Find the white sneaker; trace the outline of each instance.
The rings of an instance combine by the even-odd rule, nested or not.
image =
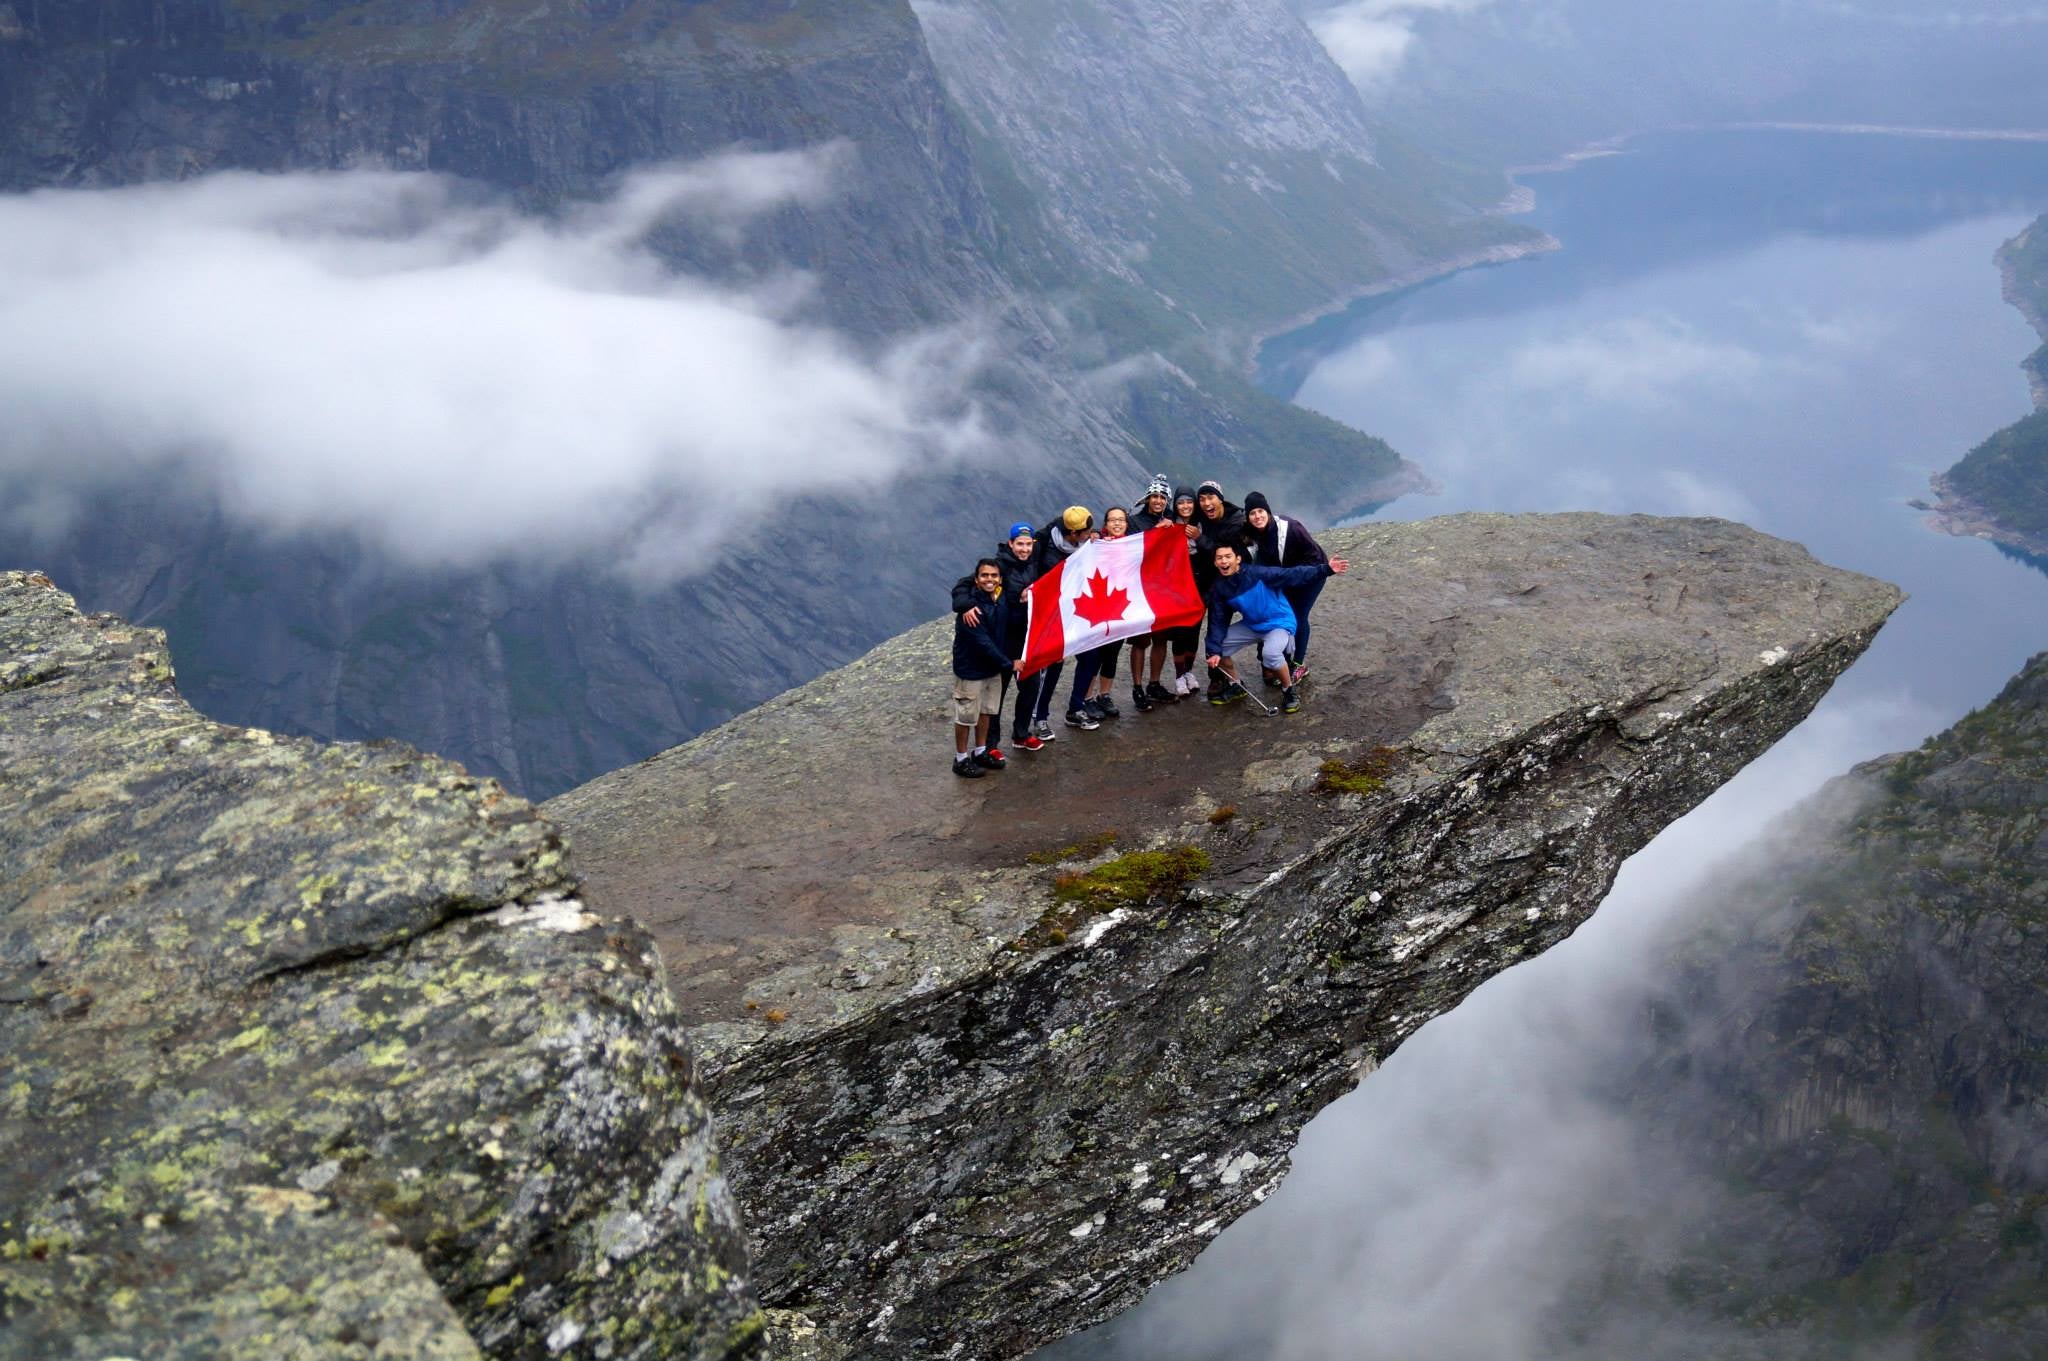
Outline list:
[[[1196,674],[1192,671],[1178,678],[1176,684],[1178,692],[1183,695],[1192,695],[1200,688],[1200,682]]]

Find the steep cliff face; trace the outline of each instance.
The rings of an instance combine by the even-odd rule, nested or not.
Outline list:
[[[1898,592],[1732,524],[1576,516],[1471,516],[1343,531],[1325,541],[1357,564],[1318,604],[1316,673],[1298,717],[1186,704],[1068,738],[969,788],[946,772],[942,707],[947,631],[931,624],[688,745],[559,797],[547,806],[575,842],[593,905],[633,903],[663,944],[678,1001],[705,1061],[765,1300],[809,1318],[808,1355],[1015,1357],[1123,1309],[1272,1189],[1302,1124],[1489,975],[1564,938],[1599,901],[1621,860],[1801,718],[1897,605]]]
[[[1000,145],[1038,196],[1040,213],[1101,272],[1139,285],[1175,313],[1211,330],[1270,327],[1357,289],[1410,271],[1420,262],[1537,238],[1533,233],[1477,211],[1501,194],[1497,178],[1466,178],[1377,137],[1354,88],[1300,21],[1280,0],[1036,0],[925,0],[917,6],[946,85],[982,137]]]
[[[640,928],[584,908],[558,832],[496,786],[397,744],[327,747],[205,721],[178,698],[160,633],[81,613],[42,576],[0,573],[0,1147],[0,1357],[217,1357],[740,1357],[760,1331],[741,1236],[691,1061],[653,946]]]
[[[1831,785],[1786,836],[1763,848],[1761,869],[1714,886],[1716,898],[1756,904],[1753,914],[1685,945],[1677,982],[1656,1004],[1637,1072],[1617,1080],[1678,1160],[1706,1170],[1717,1196],[1661,1271],[1618,1263],[1629,1299],[1661,1299],[1768,1339],[1770,1357],[1867,1357],[1882,1348],[1978,1361],[2039,1356],[2048,1341],[2048,1308],[2039,1286],[2048,1264],[2048,1074],[2043,979],[2048,976],[2048,840],[2048,657],[2036,657],[1995,701],[1914,752],[1869,763]],[[1671,1342],[1658,1356],[1732,1355]]]
[[[583,0],[455,0],[423,6],[372,0],[112,0],[98,5],[0,5],[0,188],[108,185],[222,169],[325,169],[367,164],[453,173],[514,194],[538,212],[599,191],[622,169],[745,145],[767,151],[849,140],[859,163],[843,198],[769,215],[735,249],[728,239],[667,225],[654,244],[671,263],[719,279],[792,266],[815,275],[819,316],[850,337],[876,339],[935,322],[974,318],[994,332],[1002,359],[975,395],[1003,446],[992,462],[900,481],[869,497],[799,499],[688,583],[651,592],[621,585],[604,562],[408,572],[343,539],[275,538],[168,483],[111,488],[67,527],[10,527],[0,546],[45,566],[90,605],[167,629],[192,701],[220,718],[324,737],[394,736],[452,756],[539,796],[664,749],[926,617],[946,582],[1012,518],[1131,498],[1153,468],[1245,484],[1255,473],[1302,511],[1334,511],[1393,493],[1403,465],[1386,445],[1258,394],[1225,361],[1160,358],[1193,326],[1119,277],[1097,276],[1014,174],[1007,153],[963,126],[932,64],[917,20],[902,0],[707,0],[675,5]],[[1275,218],[1236,223],[1242,257]],[[851,603],[842,585],[848,562],[861,563],[862,591]],[[1290,56],[1322,61],[1298,31]]]

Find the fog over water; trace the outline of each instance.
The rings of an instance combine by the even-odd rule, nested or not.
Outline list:
[[[1310,1125],[1282,1188],[1131,1314],[1041,1354],[1064,1361],[1231,1357],[1257,1361],[1513,1361],[1550,1355],[1545,1330],[1600,1234],[1624,1221],[1632,1248],[1648,1256],[1686,1217],[1623,1111],[1598,1090],[1599,1063],[1630,1025],[1667,942],[1706,912],[1741,908],[1685,895],[1715,865],[1852,762],[1915,745],[1987,699],[2048,637],[2048,578],[1986,544],[1934,533],[1906,501],[1927,494],[1927,478],[2029,407],[2019,362],[2039,341],[2001,297],[1992,252],[2048,203],[2048,147],[1757,132],[1659,137],[1567,173],[1536,176],[1537,222],[1566,244],[1557,256],[1464,275],[1356,309],[1269,349],[1267,380],[1312,408],[1381,434],[1438,478],[1443,493],[1383,507],[1380,518],[1413,518],[1465,510],[1588,510],[1729,516],[1806,544],[1824,560],[1899,582],[1911,599],[1805,724],[1630,862],[1598,916],[1568,943],[1495,979],[1408,1042],[1360,1089]],[[1654,1312],[1615,1321],[1591,1356],[1643,1356],[1645,1335],[1681,1325]]]

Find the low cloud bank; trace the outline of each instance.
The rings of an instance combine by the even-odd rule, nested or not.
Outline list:
[[[877,488],[914,465],[972,456],[987,442],[966,389],[985,357],[975,336],[949,331],[861,349],[806,315],[809,281],[795,274],[722,283],[673,273],[647,244],[651,232],[678,225],[714,248],[737,245],[762,214],[827,202],[857,170],[851,148],[840,142],[801,152],[727,155],[631,175],[608,197],[547,218],[528,216],[458,180],[396,172],[214,176],[178,184],[0,197],[0,508],[0,529],[46,530],[92,488],[163,474],[218,499],[229,514],[276,531],[342,531],[417,565],[596,555],[637,579],[665,580],[701,569],[710,553],[791,496]]]
[[[1386,84],[1396,75],[1416,39],[1415,22],[1420,15],[1433,11],[1461,11],[1479,8],[1490,0],[1345,0],[1310,12],[1306,17],[1309,25],[1334,60],[1357,85],[1369,89]]]

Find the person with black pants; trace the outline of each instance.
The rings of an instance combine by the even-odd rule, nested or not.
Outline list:
[[[1256,564],[1285,568],[1326,565],[1329,557],[1299,520],[1274,514],[1265,494],[1255,491],[1248,494],[1243,508]],[[1267,682],[1284,686],[1298,685],[1307,671],[1306,660],[1311,631],[1310,613],[1328,578],[1320,575],[1307,584],[1282,587],[1298,623],[1293,639],[1291,675],[1277,678],[1269,672]]]

